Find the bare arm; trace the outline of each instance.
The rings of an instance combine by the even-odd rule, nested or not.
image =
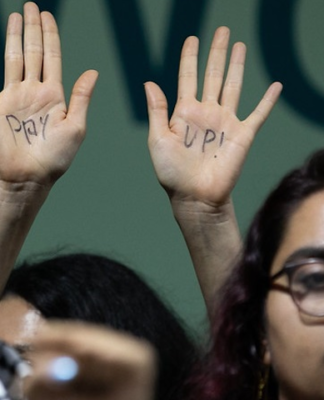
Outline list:
[[[278,98],[282,87],[279,82],[271,85],[255,109],[245,120],[241,121],[236,116],[243,80],[246,49],[244,43],[237,43],[233,46],[226,78],[224,78],[227,52],[230,32],[228,28],[222,27],[216,30],[211,46],[205,74],[203,92],[201,101],[197,100],[197,73],[198,41],[197,37],[190,37],[185,41],[182,51],[180,63],[177,102],[172,117],[168,120],[167,101],[163,92],[156,84],[149,82],[146,86],[150,128],[149,133],[149,148],[157,177],[169,196],[175,217],[182,231],[190,252],[208,311],[212,312],[216,292],[220,290],[231,270],[231,262],[240,250],[241,242],[231,198],[231,193],[235,185],[250,147],[257,132],[265,121]]]
[[[40,14],[36,4],[29,2],[24,5],[24,19],[20,14],[12,13],[8,21],[5,56],[5,84],[0,96],[0,258],[0,290],[2,290],[28,232],[37,214],[57,179],[67,170],[84,138],[86,127],[86,113],[97,76],[97,71],[88,71],[81,75],[74,85],[69,106],[66,106],[62,83],[60,39],[55,21],[52,15],[46,12]]]
[[[182,232],[190,253],[196,273],[202,292],[208,312],[211,315],[216,305],[217,295],[221,290],[224,283],[231,272],[233,264],[241,249],[241,238],[236,219],[234,208],[231,199],[228,203],[212,208],[202,203],[195,201],[191,203],[186,202],[178,204],[172,203],[173,212]]]

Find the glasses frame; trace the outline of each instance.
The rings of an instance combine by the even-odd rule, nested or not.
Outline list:
[[[322,314],[319,315],[308,312],[303,309],[296,298],[292,290],[291,285],[293,273],[300,267],[305,265],[309,265],[313,264],[320,263],[324,265],[324,258],[309,257],[311,258],[305,258],[294,261],[289,261],[284,264],[281,270],[276,273],[272,276],[270,276],[270,288],[282,291],[289,294],[293,300],[298,309],[303,313],[310,316],[319,318],[324,316],[324,309]],[[287,287],[283,285],[273,282],[277,279],[286,273],[288,277],[289,286]]]

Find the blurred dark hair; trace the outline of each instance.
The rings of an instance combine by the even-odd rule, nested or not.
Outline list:
[[[19,296],[39,310],[45,319],[78,320],[101,324],[130,333],[153,344],[157,351],[159,358],[159,375],[156,394],[158,399],[181,399],[186,389],[184,383],[197,353],[195,346],[176,317],[151,288],[133,271],[120,263],[99,255],[81,253],[57,256],[37,263],[31,263],[25,262],[13,271],[3,293],[3,297],[11,295]]]
[[[206,362],[200,370],[193,376],[193,380],[197,387],[196,398],[203,400],[238,400],[257,399],[259,382],[265,368],[263,364],[264,348],[263,344],[264,334],[264,306],[269,288],[269,275],[271,265],[285,233],[285,229],[294,210],[309,196],[324,189],[324,149],[315,153],[305,164],[286,175],[276,188],[272,191],[262,207],[256,215],[248,232],[242,254],[222,293],[222,299],[220,307],[216,310],[212,325],[212,341]],[[271,372],[268,388],[268,399],[277,399],[277,385]]]

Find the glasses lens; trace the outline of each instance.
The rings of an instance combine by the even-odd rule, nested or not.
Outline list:
[[[311,263],[302,265],[294,270],[290,280],[292,294],[300,309],[306,313],[315,316],[324,316],[324,260],[323,262],[319,260]]]

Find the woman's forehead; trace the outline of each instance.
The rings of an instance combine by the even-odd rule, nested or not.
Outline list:
[[[0,301],[0,320],[5,323],[0,324],[0,339],[14,346],[22,347],[28,346],[28,344],[35,335],[43,320],[41,313],[25,301],[17,296],[9,296]]]
[[[324,191],[320,191],[312,195],[303,201],[294,211],[288,221],[287,226],[280,245],[272,265],[272,273],[279,271],[288,258],[290,258],[295,254],[305,251],[309,253],[311,249],[318,252],[323,252],[324,248]]]

